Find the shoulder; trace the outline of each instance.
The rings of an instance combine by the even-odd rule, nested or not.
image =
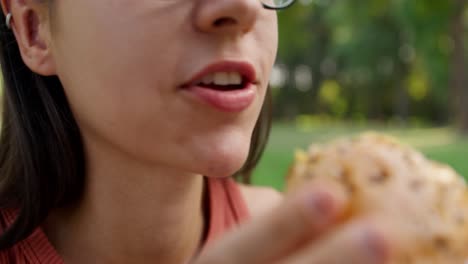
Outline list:
[[[14,246],[7,249],[0,249],[0,263],[3,264],[26,263],[27,263],[25,259],[21,257],[21,252],[22,252],[19,247],[15,246]],[[7,228],[7,222],[16,216],[13,215],[15,215],[14,210],[2,208],[0,208],[0,236],[2,236]]]
[[[263,214],[271,210],[280,204],[283,200],[283,195],[279,192],[271,187],[267,187],[251,186],[243,184],[239,184],[241,192],[247,204],[249,210],[252,217],[255,217]]]
[[[22,260],[17,261],[15,258],[11,249],[6,249],[8,250],[0,250],[0,263],[5,264],[24,263],[19,261],[21,261]]]

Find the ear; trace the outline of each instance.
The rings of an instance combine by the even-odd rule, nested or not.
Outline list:
[[[3,14],[5,14],[6,17],[6,15],[10,9],[9,6],[10,8],[9,3],[11,1],[7,0],[0,0],[0,2]]]
[[[41,1],[29,0],[1,0],[2,7],[4,14],[11,13],[13,17],[11,21],[11,29],[15,36],[24,63],[34,72],[38,74],[47,76],[56,74],[56,68],[50,44],[51,42],[51,34],[49,24],[49,18],[48,9],[44,3],[38,3]]]

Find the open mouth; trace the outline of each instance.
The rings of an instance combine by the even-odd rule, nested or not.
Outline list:
[[[204,76],[201,80],[196,83],[196,85],[203,88],[216,90],[221,91],[239,90],[245,88],[249,82],[246,77],[243,76],[238,72],[231,71],[233,72],[217,72]]]
[[[255,102],[256,94],[256,88],[258,85],[258,81],[256,81],[256,73],[254,68],[249,62],[242,62],[222,61],[208,66],[193,77],[186,84],[181,86],[186,93],[193,96],[190,98],[195,98],[219,111],[232,113],[237,112],[242,112]]]
[[[243,62],[221,61],[222,62],[215,63],[208,66],[192,77],[191,80],[182,85],[182,88],[186,88],[195,87],[208,89],[216,91],[236,91],[245,89],[252,87],[251,84],[257,85],[255,68],[249,62]]]

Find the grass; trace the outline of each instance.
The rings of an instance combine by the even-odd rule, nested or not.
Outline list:
[[[271,186],[281,191],[284,184],[284,177],[293,158],[294,150],[298,148],[306,149],[310,143],[314,143],[325,142],[337,137],[353,135],[369,130],[382,132],[395,136],[405,143],[414,146],[426,154],[430,158],[442,162],[447,163],[456,169],[459,173],[468,177],[468,138],[459,137],[451,128],[402,128],[374,126],[355,126],[343,124],[331,124],[319,126],[308,126],[298,127],[293,124],[286,124],[276,123],[273,128],[269,143],[262,159],[254,174],[253,179],[253,184]]]

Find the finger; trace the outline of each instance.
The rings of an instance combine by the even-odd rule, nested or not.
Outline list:
[[[390,243],[383,229],[372,225],[366,222],[348,224],[336,232],[336,234],[329,236],[324,240],[310,245],[301,250],[296,254],[286,259],[281,261],[281,263],[288,264],[339,264],[348,263],[371,264],[382,264],[388,262],[390,255]]]
[[[344,190],[334,185],[316,183],[303,189],[270,213],[258,218],[251,223],[243,226],[233,232],[220,242],[206,249],[201,256],[201,263],[221,263],[228,264],[233,263],[254,264],[271,263],[297,246],[305,240],[311,240],[326,232],[329,227],[335,224],[344,212],[346,206]]]

